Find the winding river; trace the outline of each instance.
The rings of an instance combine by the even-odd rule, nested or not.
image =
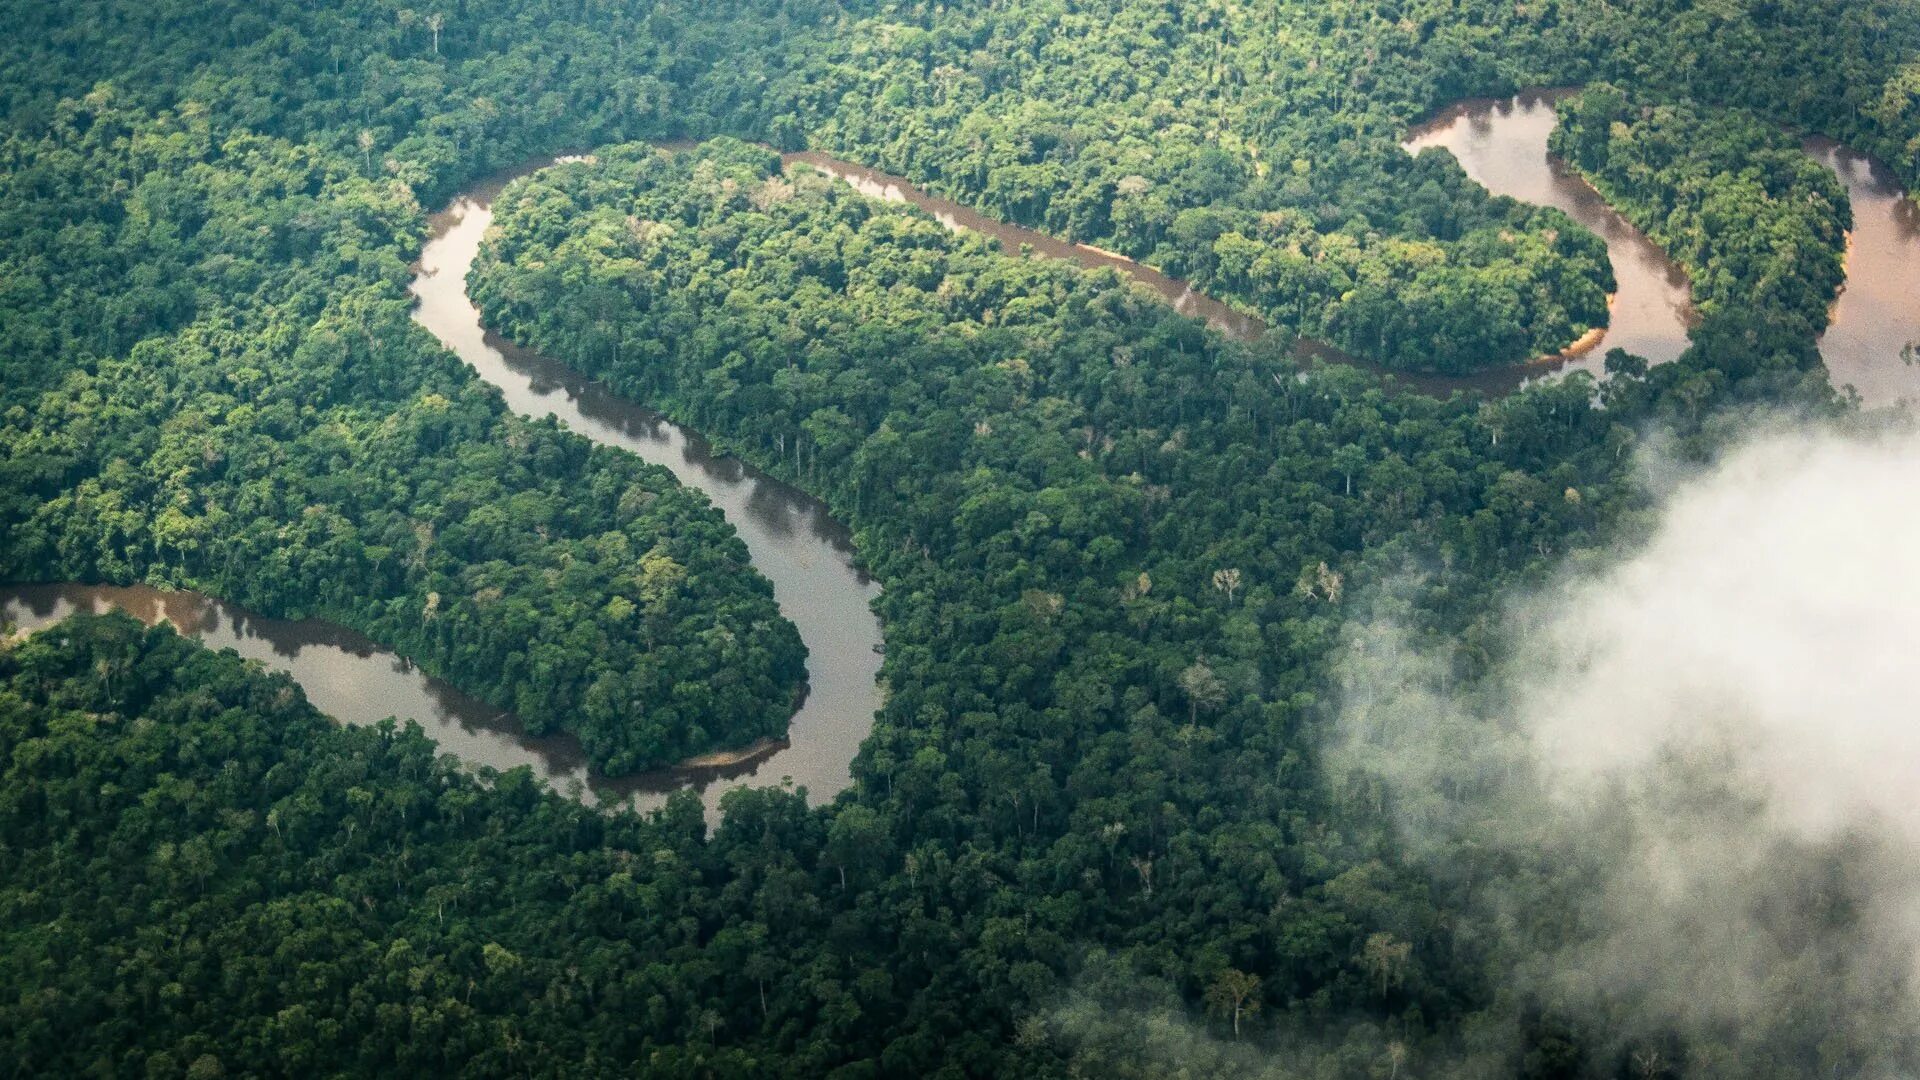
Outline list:
[[[703,491],[737,529],[756,568],[771,581],[782,614],[794,624],[808,650],[808,695],[791,722],[786,745],[754,758],[732,776],[682,769],[636,781],[653,790],[689,778],[702,787],[710,809],[726,789],[756,778],[763,782],[788,777],[823,802],[850,783],[849,766],[881,703],[877,682],[882,629],[871,608],[879,589],[856,564],[849,535],[819,501],[728,456],[715,453],[701,436],[627,400],[557,361],[508,343],[484,329],[465,282],[492,217],[491,202],[512,175],[477,185],[434,218],[412,290],[418,299],[414,318],[504,394],[508,406],[522,415],[555,415],[576,433],[670,469],[680,482]]]
[[[706,493],[737,530],[808,649],[809,692],[782,742],[768,741],[663,771],[613,780],[593,774],[570,736],[527,736],[516,718],[465,694],[368,639],[324,621],[267,619],[191,593],[79,585],[0,587],[0,615],[23,630],[40,629],[78,610],[121,608],[149,623],[167,620],[184,632],[295,676],[317,708],[347,723],[373,723],[390,716],[416,720],[442,748],[471,764],[503,769],[525,765],[561,790],[645,809],[680,787],[699,789],[712,819],[722,793],[747,782],[804,784],[816,802],[831,798],[850,783],[850,764],[879,707],[880,626],[871,606],[880,590],[856,565],[848,533],[811,497],[711,448],[705,440],[549,358],[509,344],[484,330],[464,283],[492,217],[491,202],[508,180],[548,164],[541,162],[478,184],[435,217],[413,284],[417,321],[501,391],[511,409],[532,416],[552,414],[589,439],[635,453]],[[1405,384],[1437,394],[1464,387],[1497,394],[1551,372],[1598,368],[1607,350],[1619,346],[1660,363],[1680,355],[1692,317],[1685,273],[1546,152],[1555,93],[1462,102],[1412,131],[1406,148],[1444,147],[1458,157],[1469,176],[1496,193],[1560,208],[1605,238],[1619,284],[1610,329],[1559,357],[1462,378],[1396,375]],[[1920,397],[1920,368],[1901,362],[1902,346],[1920,339],[1920,213],[1885,169],[1828,140],[1809,139],[1807,149],[1841,176],[1852,198],[1856,227],[1849,237],[1849,277],[1820,348],[1837,384],[1855,386],[1869,405]],[[1232,338],[1251,339],[1266,331],[1263,323],[1131,259],[994,220],[878,172],[809,151],[784,157],[841,179],[869,196],[915,205],[949,226],[994,237],[1011,254],[1023,248],[1092,268],[1113,268]],[[1302,350],[1335,361],[1345,357],[1311,342]]]
[[[1413,129],[1403,146],[1411,152],[1439,146],[1453,153],[1468,175],[1492,192],[1533,203],[1558,207],[1605,239],[1619,285],[1606,335],[1581,350],[1529,366],[1527,376],[1584,369],[1599,373],[1606,352],[1617,345],[1657,363],[1673,360],[1685,349],[1692,316],[1686,273],[1603,201],[1598,192],[1547,152],[1548,137],[1557,121],[1553,105],[1574,90],[1555,90],[1460,102]],[[1848,236],[1848,276],[1819,347],[1835,387],[1853,386],[1868,407],[1920,399],[1920,367],[1903,362],[1902,348],[1920,339],[1920,210],[1882,165],[1827,138],[1805,139],[1807,152],[1833,170],[1848,190],[1855,224]],[[1494,375],[1470,377],[1485,390]]]
[[[1024,247],[1037,255],[1071,261],[1087,269],[1113,269],[1167,301],[1181,314],[1200,319],[1225,335],[1242,341],[1257,338],[1268,329],[1263,321],[1195,291],[1189,284],[1129,258],[1097,247],[1075,243],[987,216],[955,202],[926,193],[901,178],[845,162],[814,150],[782,155],[784,165],[803,164],[848,184],[867,197],[911,205],[922,210],[950,229],[977,233],[998,241],[1004,253],[1018,256]]]
[[[1548,137],[1557,122],[1554,103],[1567,92],[1533,92],[1510,99],[1480,99],[1458,103],[1412,130],[1403,145],[1412,154],[1436,146],[1453,153],[1468,176],[1493,193],[1559,209],[1604,239],[1618,287],[1610,302],[1610,326],[1560,355],[1543,359],[1523,370],[1528,377],[1585,369],[1601,377],[1606,353],[1617,346],[1657,364],[1677,359],[1688,345],[1688,332],[1694,320],[1688,275],[1642,233],[1612,209],[1587,182],[1547,153]]]
[[[417,720],[442,749],[468,763],[505,769],[526,763],[562,791],[591,779],[577,744],[569,737],[528,737],[512,717],[419,670],[413,664],[362,635],[320,619],[290,620],[268,618],[191,592],[163,591],[148,586],[34,585],[0,589],[0,612],[21,631],[40,630],[78,611],[122,610],[150,625],[163,620],[214,649],[231,648],[246,658],[294,676],[316,708],[347,724],[371,724],[393,715]],[[629,794],[644,790],[646,785],[630,780]]]
[[[813,498],[711,448],[703,438],[554,361],[488,334],[466,292],[465,280],[492,217],[491,202],[508,180],[546,162],[481,182],[435,217],[411,288],[417,299],[415,319],[501,391],[511,409],[531,416],[555,415],[576,433],[666,467],[684,484],[703,490],[739,532],[755,567],[771,581],[781,611],[797,628],[807,649],[808,692],[783,741],[767,741],[658,772],[611,779],[589,770],[576,741],[568,736],[529,737],[515,716],[479,702],[361,635],[321,620],[268,619],[192,593],[75,585],[0,588],[0,614],[23,630],[38,630],[78,610],[123,609],[149,623],[165,620],[214,647],[226,647],[295,676],[317,708],[347,723],[372,723],[389,716],[418,720],[443,749],[469,763],[503,770],[524,764],[559,789],[644,809],[662,804],[668,792],[688,785],[700,790],[712,820],[722,793],[744,783],[805,785],[814,803],[830,799],[850,783],[850,765],[879,708],[880,623],[871,608],[879,587],[856,565],[848,532]]]

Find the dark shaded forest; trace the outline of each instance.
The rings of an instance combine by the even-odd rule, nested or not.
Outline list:
[[[1381,791],[1329,777],[1318,758],[1344,627],[1383,609],[1450,651],[1462,683],[1497,659],[1502,591],[1648,524],[1632,452],[1657,430],[1681,458],[1709,458],[1753,405],[1838,414],[1813,344],[1837,280],[1844,200],[1772,124],[1833,133],[1920,177],[1920,16],[1905,3],[1148,3],[576,5],[125,5],[21,5],[1,54],[0,246],[11,269],[0,284],[0,577],[153,582],[354,626],[538,726],[574,730],[604,768],[629,771],[782,729],[802,673],[800,644],[719,514],[657,469],[521,417],[408,320],[404,281],[430,209],[479,176],[556,150],[614,146],[511,188],[474,287],[491,321],[828,501],[884,588],[886,702],[846,794],[826,807],[782,789],[736,792],[711,835],[690,796],[651,819],[585,810],[515,774],[468,776],[414,729],[340,730],[303,705],[297,687],[121,619],[80,620],[0,651],[7,811],[0,850],[6,1056],[20,1072],[782,1075],[1162,1075],[1167,1063],[1132,1051],[1158,1031],[1196,1074],[1639,1076],[1614,1032],[1502,978],[1521,943],[1463,917],[1470,881],[1520,872],[1494,855],[1437,881],[1403,857]],[[1566,108],[1558,148],[1692,271],[1704,316],[1686,357],[1650,370],[1636,358],[1496,400],[1428,398],[1348,367],[1301,365],[1290,346],[1315,335],[1396,368],[1465,371],[1556,349],[1601,317],[1607,270],[1598,241],[1561,215],[1486,196],[1445,156],[1401,153],[1405,125],[1457,96],[1605,80]],[[1272,321],[1268,340],[1230,343],[1106,275],[1015,257],[797,169],[743,140],[833,149],[1012,220],[1144,258]],[[1703,1076],[1803,1076],[1806,1062],[1702,1046]],[[1854,1028],[1822,1053],[1864,1062],[1875,1033]],[[634,141],[732,136],[669,156]]]
[[[664,471],[515,415],[408,320],[406,262],[422,236],[417,204],[405,188],[366,180],[319,151],[265,136],[219,134],[196,108],[148,117],[98,90],[40,134],[12,133],[0,182],[0,243],[12,267],[0,433],[0,576],[9,580],[139,582],[200,590],[275,616],[324,616],[366,633],[543,730],[573,731],[594,763],[613,773],[630,772],[782,731],[804,677],[802,647],[726,521]]]

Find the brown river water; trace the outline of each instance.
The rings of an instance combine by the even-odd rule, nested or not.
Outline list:
[[[1847,248],[1847,279],[1831,312],[1829,326],[1820,342],[1820,350],[1835,386],[1854,386],[1867,406],[1920,400],[1920,367],[1903,360],[1904,348],[1920,341],[1920,207],[1881,163],[1826,138],[1805,139],[1806,151],[1833,170],[1847,187],[1854,221]]]
[[[681,482],[704,491],[744,539],[754,566],[771,581],[782,614],[795,624],[808,651],[808,692],[783,742],[767,742],[718,756],[726,761],[614,779],[591,773],[572,737],[528,737],[516,718],[462,693],[365,637],[320,620],[287,621],[263,618],[194,594],[77,585],[0,588],[0,614],[24,630],[39,629],[81,608],[98,611],[117,606],[150,623],[163,619],[214,647],[227,647],[294,675],[318,708],[347,723],[371,723],[391,715],[418,721],[443,749],[467,762],[503,770],[525,764],[562,791],[581,784],[603,804],[624,802],[643,809],[661,804],[667,792],[688,785],[700,790],[713,819],[722,793],[744,783],[805,785],[815,803],[829,799],[850,783],[850,764],[879,707],[880,624],[870,607],[880,589],[855,563],[849,535],[819,501],[715,450],[703,438],[560,364],[487,333],[465,291],[465,280],[492,217],[491,202],[510,177],[499,177],[474,187],[433,219],[412,289],[417,298],[416,320],[502,392],[511,409],[530,416],[556,415],[574,432],[669,468]]]
[[[1692,316],[1686,273],[1608,206],[1592,187],[1547,153],[1547,139],[1556,122],[1553,103],[1573,91],[1533,91],[1506,99],[1477,99],[1456,104],[1413,129],[1404,145],[1412,153],[1434,145],[1451,151],[1470,177],[1494,193],[1561,209],[1605,239],[1619,284],[1606,334],[1574,355],[1541,361],[1527,369],[1528,376],[1584,369],[1599,373],[1606,351],[1619,346],[1657,363],[1674,359],[1685,349]],[[1920,368],[1903,362],[1902,347],[1920,340],[1920,210],[1885,168],[1871,159],[1824,138],[1806,139],[1806,151],[1834,171],[1848,189],[1855,223],[1848,237],[1848,277],[1819,346],[1835,387],[1854,386],[1868,407],[1920,398]]]
[[[1535,362],[1521,371],[1528,378],[1585,369],[1600,378],[1606,353],[1617,346],[1659,364],[1678,358],[1688,344],[1687,333],[1694,319],[1687,274],[1644,235],[1613,210],[1589,184],[1547,153],[1548,136],[1557,122],[1553,103],[1567,92],[1534,92],[1510,99],[1479,99],[1458,103],[1413,129],[1403,145],[1412,154],[1434,146],[1452,152],[1468,176],[1493,193],[1561,210],[1605,240],[1618,287],[1610,303],[1610,326],[1560,355]]]
[[[712,818],[720,795],[738,785],[794,782],[824,802],[850,783],[849,766],[877,711],[880,626],[870,607],[879,589],[856,565],[847,532],[818,501],[713,449],[701,438],[553,360],[505,342],[484,329],[465,292],[465,279],[491,218],[491,202],[508,180],[546,162],[477,185],[436,217],[415,278],[416,320],[476,369],[520,414],[557,416],[576,432],[669,468],[682,482],[704,491],[734,525],[808,648],[809,692],[784,741],[758,744],[710,762],[613,780],[591,773],[570,736],[528,737],[516,718],[470,697],[356,633],[322,621],[266,619],[194,594],[78,585],[0,587],[0,615],[23,630],[40,629],[79,609],[122,608],[150,623],[163,619],[214,647],[227,647],[295,677],[318,708],[347,723],[372,723],[391,715],[418,721],[444,750],[471,764],[503,769],[525,765],[560,789],[646,809],[680,786],[700,789]],[[1684,273],[1545,151],[1555,93],[1533,93],[1509,99],[1462,102],[1411,131],[1406,148],[1444,147],[1455,154],[1469,175],[1495,193],[1560,208],[1605,238],[1619,284],[1610,329],[1561,356],[1463,378],[1397,375],[1405,384],[1436,394],[1460,388],[1501,393],[1534,378],[1571,370],[1598,370],[1607,349],[1619,346],[1660,363],[1680,355],[1692,316]],[[1806,145],[1847,184],[1856,218],[1848,249],[1849,278],[1820,347],[1837,384],[1856,386],[1868,405],[1920,397],[1920,368],[1902,363],[1901,349],[1920,335],[1920,214],[1887,172],[1872,160],[1824,139]],[[1087,268],[1113,268],[1232,338],[1251,339],[1266,331],[1263,323],[1131,259],[1000,222],[878,172],[809,151],[785,157],[841,179],[869,196],[915,205],[949,226],[994,237],[1006,250],[1069,259]],[[1344,359],[1336,350],[1309,343],[1302,352],[1332,360]]]
[[[734,458],[715,452],[701,436],[619,396],[559,362],[504,341],[482,327],[479,313],[466,295],[466,278],[492,216],[491,203],[506,181],[499,177],[469,191],[435,218],[412,288],[418,300],[414,318],[503,393],[511,409],[530,416],[555,415],[576,433],[670,469],[682,483],[705,492],[738,531],[756,568],[771,581],[782,614],[794,624],[808,650],[809,693],[790,725],[786,745],[754,757],[745,768],[698,770],[698,782],[711,810],[724,790],[750,781],[763,784],[788,778],[807,788],[817,802],[830,798],[850,783],[849,766],[881,703],[877,681],[882,629],[870,606],[880,590],[855,562],[848,530],[830,517],[822,503]],[[689,781],[689,769],[622,782],[653,790]]]

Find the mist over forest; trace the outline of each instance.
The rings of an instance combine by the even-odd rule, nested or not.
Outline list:
[[[1846,1037],[1872,1049],[1856,1062],[1858,1075],[1901,1076],[1912,1058],[1920,943],[1920,839],[1907,789],[1915,753],[1909,660],[1920,583],[1898,556],[1905,529],[1920,508],[1907,480],[1920,452],[1910,426],[1864,434],[1759,417],[1710,467],[1687,466],[1653,450],[1640,465],[1657,507],[1632,543],[1585,559],[1506,599],[1497,669],[1471,687],[1448,684],[1448,646],[1422,644],[1388,620],[1355,626],[1342,667],[1341,719],[1330,760],[1375,782],[1410,845],[1487,921],[1516,935],[1515,977],[1565,1001],[1575,1021],[1626,1043],[1643,1040],[1647,1062],[1705,1042],[1721,1042],[1733,1056],[1822,1072],[1821,1043]]]
[[[13,2],[0,56],[0,1075],[424,1075],[1646,1080],[1920,1076],[1919,564],[1905,551],[1919,523],[1920,7],[1914,0],[1401,0],[597,2]]]

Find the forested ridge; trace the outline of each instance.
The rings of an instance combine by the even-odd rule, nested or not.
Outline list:
[[[1111,277],[1010,257],[726,139],[678,155],[630,144],[512,188],[475,290],[495,322],[828,500],[886,590],[885,706],[844,797],[824,808],[782,790],[738,792],[710,838],[691,798],[651,821],[581,809],[513,774],[468,778],[415,731],[331,728],[288,685],[121,620],[83,620],[0,653],[7,769],[4,1038],[21,1072],[394,1072],[709,1075],[1160,1075],[1165,1074],[1635,1076],[1612,1032],[1502,979],[1519,938],[1461,915],[1475,881],[1534,872],[1470,850],[1437,880],[1404,863],[1377,790],[1328,782],[1316,757],[1344,627],[1382,611],[1445,643],[1465,683],[1499,651],[1501,590],[1644,524],[1632,449],[1651,430],[1704,457],[1751,404],[1835,411],[1813,344],[1845,209],[1761,119],[1834,132],[1915,173],[1917,20],[1910,5],[1585,3],[839,5],[751,3],[637,9],[506,1],[488,7],[27,5],[3,49],[5,285],[2,563],[7,578],[147,579],[359,627],[533,721],[577,729],[602,765],[630,769],[782,726],[800,668],[798,644],[719,516],[659,471],[518,417],[407,321],[403,284],[427,208],[494,168],[567,148],[711,134],[832,148],[1021,222],[1143,256],[1273,320],[1269,340],[1228,343]],[[1621,354],[1601,387],[1580,376],[1494,401],[1409,395],[1350,368],[1299,369],[1291,339],[1316,334],[1396,366],[1465,370],[1553,349],[1592,322],[1606,267],[1596,241],[1559,215],[1485,197],[1445,156],[1400,154],[1403,125],[1455,96],[1607,77],[1634,90],[1568,106],[1565,152],[1694,270],[1706,314],[1688,356],[1651,370]],[[1698,1046],[1702,1075],[1805,1076],[1808,1062]],[[1866,1061],[1874,1031],[1835,1033],[1825,1062]],[[1794,259],[1728,242],[1759,226],[1798,245]],[[1714,178],[1733,156],[1752,161],[1737,187]]]

